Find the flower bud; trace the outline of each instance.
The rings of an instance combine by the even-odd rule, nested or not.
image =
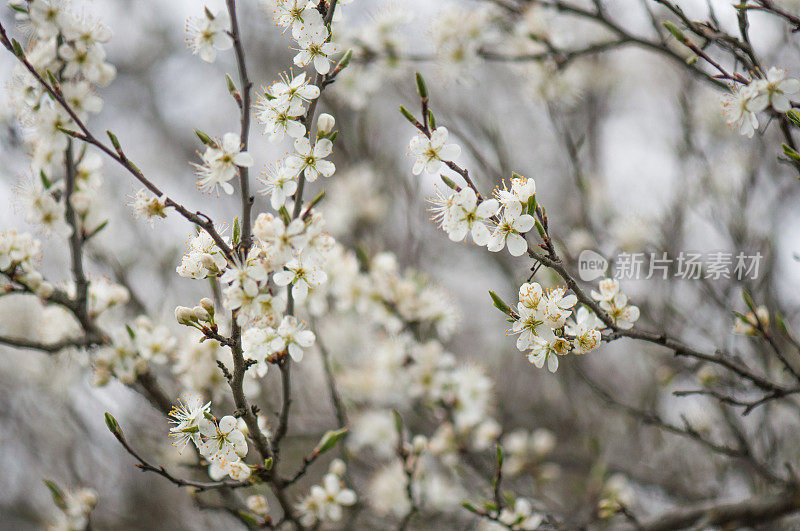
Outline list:
[[[265,516],[269,511],[269,507],[268,502],[266,497],[262,495],[252,495],[247,498],[246,503],[249,510],[258,515]]]
[[[412,440],[412,449],[414,454],[420,454],[425,451],[428,442],[426,437],[422,435],[415,435]]]
[[[204,298],[200,300],[200,306],[207,311],[210,316],[214,316],[214,305],[212,301],[208,298]]]
[[[51,283],[47,282],[42,282],[36,291],[36,295],[42,298],[47,298],[52,295],[54,291],[54,287]]]
[[[335,119],[331,114],[323,113],[318,116],[317,122],[317,136],[325,136],[331,133],[335,125]]]
[[[189,308],[182,306],[178,306],[175,310],[175,316],[177,320],[180,324],[190,325],[195,318],[193,310]]]
[[[196,306],[191,310],[194,318],[199,321],[208,321],[210,318],[209,314],[202,306]]]
[[[341,459],[337,458],[330,463],[329,472],[338,476],[341,477],[345,474],[346,470],[346,464]]]

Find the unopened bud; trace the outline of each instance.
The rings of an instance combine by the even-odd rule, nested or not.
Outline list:
[[[175,316],[177,320],[180,324],[191,324],[195,318],[192,309],[182,306],[178,306],[175,310]]]
[[[36,291],[36,295],[42,298],[47,298],[51,296],[54,292],[54,286],[48,282],[43,282]]]
[[[214,314],[214,306],[213,301],[212,301],[208,298],[204,298],[200,300],[200,306],[205,309],[208,313],[209,315],[213,316]]]
[[[420,454],[426,450],[428,441],[426,437],[422,435],[415,435],[412,440],[412,449],[415,454]]]
[[[326,136],[332,132],[335,125],[335,118],[331,115],[327,113],[323,113],[318,116],[317,122],[317,136]]]
[[[209,314],[203,307],[199,306],[195,306],[191,311],[195,320],[202,321],[208,321],[210,318]]]
[[[329,468],[329,472],[338,476],[341,477],[345,474],[346,470],[346,465],[342,459],[336,458],[331,463]]]

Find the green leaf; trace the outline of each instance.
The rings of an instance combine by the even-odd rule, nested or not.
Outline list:
[[[324,189],[318,193],[310,202],[307,207],[307,211],[311,212],[309,211],[325,198],[325,191]]]
[[[62,491],[56,484],[54,481],[48,479],[44,479],[44,483],[50,491],[54,502],[56,506],[63,510],[67,508],[66,500]]]
[[[113,133],[109,130],[107,130],[106,133],[112,143],[113,146],[118,153],[121,152],[121,146],[119,141],[115,134]]]
[[[265,459],[264,464],[265,470],[269,471],[270,470],[272,469],[274,462],[272,457],[268,457],[270,458]]]
[[[360,265],[360,268],[364,271],[368,271],[370,264],[370,258],[369,254],[367,250],[363,244],[356,245],[355,251],[356,257]]]
[[[755,314],[756,310],[756,306],[750,294],[744,289],[742,291],[742,296],[749,310]]]
[[[546,232],[544,228],[538,219],[537,220],[536,218],[535,223],[536,228],[540,235],[543,240],[546,239]]]
[[[534,215],[537,209],[537,200],[535,194],[529,198],[527,205],[527,210],[528,214],[533,215]]]
[[[497,467],[499,471],[502,467],[504,458],[502,448],[499,444],[497,445],[496,446],[496,457]]]
[[[415,74],[416,83],[417,87],[417,91],[419,95],[422,100],[427,100],[428,96],[428,92],[426,84],[422,75],[418,71]]]
[[[683,32],[673,23],[669,21],[665,21],[662,23],[666,29],[677,39],[683,43],[687,43],[687,39]]]
[[[440,177],[443,182],[449,187],[454,190],[458,191],[460,188],[454,181],[442,174],[441,173]]]
[[[106,425],[111,432],[115,435],[121,435],[122,431],[116,419],[110,413],[106,412],[104,416]]]
[[[218,145],[213,141],[210,136],[203,132],[197,129],[193,130],[202,143],[206,145],[206,146],[215,147]]]
[[[340,71],[348,66],[352,58],[353,53],[352,49],[348,49],[345,53],[341,60],[339,62],[336,70],[340,70]]]
[[[245,523],[250,527],[255,528],[262,527],[263,521],[261,521],[253,515],[245,511],[241,510],[237,510],[238,518]]]
[[[494,292],[490,290],[489,293],[492,300],[494,306],[502,312],[512,317],[512,312],[509,306]]]
[[[794,109],[790,109],[786,114],[786,116],[791,122],[795,127],[800,127],[800,112]]]
[[[398,434],[402,435],[403,429],[403,420],[399,412],[395,409],[392,410],[392,411],[394,419],[395,425],[396,430]]]
[[[401,105],[399,108],[399,110],[404,117],[413,125],[418,126],[419,123],[410,111],[408,111],[405,107]]]
[[[24,51],[22,47],[19,42],[15,39],[11,39],[12,49],[15,55],[20,58],[24,57]]]
[[[428,121],[430,128],[435,130],[437,128],[436,125],[436,121],[433,112],[429,109],[428,108],[427,118],[428,116]]]
[[[57,90],[59,85],[59,82],[55,76],[50,70],[46,70],[46,76],[52,88]]]
[[[238,90],[234,82],[230,76],[230,75],[226,74],[225,76],[226,80],[226,84],[229,92],[232,95],[238,94]]]
[[[467,501],[465,501],[461,503],[462,507],[471,512],[474,514],[480,515],[481,513],[473,504]]]
[[[800,161],[800,154],[794,149],[788,145],[784,143],[782,146],[784,154],[791,159],[795,161]]]
[[[52,185],[53,183],[49,180],[47,176],[43,170],[40,170],[40,178],[45,189],[45,190],[49,189]]]
[[[106,220],[100,224],[97,228],[85,237],[85,241],[87,241],[92,238],[99,233],[105,228],[108,226],[110,220]]]
[[[73,130],[67,128],[59,124],[59,125],[56,126],[59,131],[73,138],[82,138],[84,137],[80,133]]]
[[[314,451],[314,454],[319,455],[333,448],[347,433],[347,428],[340,428],[342,429],[328,431],[323,435]]]
[[[236,246],[239,244],[241,236],[241,229],[238,217],[235,217],[233,224],[233,245]]]

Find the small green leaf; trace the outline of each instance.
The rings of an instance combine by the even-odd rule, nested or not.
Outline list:
[[[46,70],[46,76],[48,79],[49,84],[50,84],[53,89],[58,90],[59,82],[55,76],[50,70]]]
[[[12,49],[15,55],[20,58],[24,57],[24,51],[22,47],[19,42],[15,39],[11,39]]]
[[[528,214],[532,215],[536,212],[537,206],[537,202],[535,194],[529,198],[527,205],[527,210]]]
[[[417,91],[420,97],[423,101],[428,99],[428,92],[426,84],[422,75],[418,71],[415,74],[416,83],[417,87]]]
[[[392,410],[395,424],[395,426],[397,433],[401,435],[403,431],[403,420],[399,412],[395,409]]]
[[[352,49],[348,49],[342,58],[337,65],[336,70],[340,71],[348,66],[352,58],[353,53]]]
[[[49,189],[52,185],[53,183],[49,180],[47,176],[43,170],[41,170],[40,173],[40,178],[45,189],[45,190]]]
[[[84,137],[80,133],[73,130],[67,128],[59,124],[59,125],[56,126],[59,131],[73,138],[82,138]]]
[[[121,146],[119,141],[115,134],[113,133],[109,130],[106,131],[106,132],[113,146],[118,153],[121,152]]]
[[[238,217],[235,216],[233,224],[233,245],[236,246],[239,244],[241,237],[241,229]]]
[[[481,513],[472,503],[465,501],[461,503],[462,507],[471,512],[474,514],[480,515]]]
[[[790,120],[793,125],[797,127],[800,127],[800,112],[794,109],[790,109],[786,114],[786,117]]]
[[[325,190],[322,190],[314,197],[308,205],[307,207],[307,211],[309,211],[325,198]]]
[[[106,412],[104,416],[106,425],[111,432],[115,435],[121,435],[122,431],[116,419],[110,413]]]
[[[226,80],[226,84],[229,92],[232,95],[238,94],[238,90],[234,82],[230,76],[230,75],[226,74],[225,76]]]
[[[342,429],[328,431],[323,435],[314,451],[314,454],[319,455],[333,448],[347,433],[347,428],[340,428]]]
[[[216,147],[218,145],[213,141],[210,136],[203,132],[197,129],[193,130],[197,136],[204,145],[212,147]]]
[[[109,225],[109,220],[106,220],[100,224],[96,229],[89,234],[85,236],[85,241],[87,241],[92,238],[99,233],[105,228]]]
[[[428,108],[427,118],[428,116],[428,121],[430,128],[435,130],[437,128],[436,125],[436,121],[433,112],[429,109]]]
[[[454,181],[442,174],[441,173],[440,177],[443,182],[449,187],[454,190],[458,191],[460,188]]]
[[[47,487],[50,491],[54,502],[56,506],[63,510],[67,508],[66,500],[62,491],[55,483],[54,481],[45,478],[44,482]]]
[[[756,306],[750,294],[744,289],[742,291],[742,296],[749,310],[755,314],[756,310]]]
[[[419,123],[410,111],[408,111],[405,107],[401,105],[399,108],[399,110],[404,117],[411,123],[416,127]]]
[[[544,228],[538,219],[535,220],[535,225],[542,239],[546,239],[546,232]]]
[[[264,464],[265,470],[269,471],[270,470],[272,469],[274,462],[272,457],[268,457],[270,458],[265,459]]]
[[[496,458],[497,466],[498,470],[502,468],[504,456],[503,455],[502,447],[498,444],[497,446],[496,444]]]
[[[512,317],[512,312],[509,306],[494,292],[490,290],[489,293],[492,300],[494,306],[502,312]]]
[[[800,161],[800,154],[794,149],[788,145],[784,143],[782,146],[784,154],[791,159],[795,161]]]
[[[669,21],[664,21],[663,24],[666,29],[677,39],[683,43],[685,43],[687,40],[683,32],[673,23]]]
[[[370,264],[370,257],[367,250],[364,245],[360,244],[356,246],[355,251],[356,257],[360,265],[361,271],[368,271]]]
[[[291,221],[291,217],[288,211],[285,206],[281,206],[279,210],[279,214],[280,214],[285,225],[289,225]]]

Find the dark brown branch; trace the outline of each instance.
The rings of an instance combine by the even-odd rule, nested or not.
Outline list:
[[[0,344],[7,345],[15,348],[36,350],[52,354],[54,354],[66,348],[74,347],[79,348],[86,348],[102,344],[105,340],[101,337],[97,337],[88,335],[77,338],[71,338],[52,343],[46,343],[20,338],[16,338],[0,336]]]
[[[230,35],[232,39],[238,68],[241,90],[240,98],[236,100],[241,112],[241,126],[240,139],[243,151],[248,151],[249,139],[252,83],[248,75],[236,9],[235,0],[225,0],[231,23]],[[241,223],[242,236],[240,246],[244,254],[249,250],[252,239],[251,230],[251,212],[254,198],[250,195],[249,186],[249,167],[239,167],[241,195],[242,218]]]
[[[711,503],[680,509],[673,512],[667,513],[641,525],[641,529],[648,531],[668,531],[688,528],[700,524],[703,528],[712,527],[735,528],[757,526],[762,526],[775,520],[800,511],[800,494],[795,490],[790,490],[782,494],[769,497],[747,499],[740,502],[728,503]]]
[[[172,483],[180,487],[189,487],[201,491],[213,489],[230,488],[238,488],[251,485],[249,481],[238,482],[228,481],[202,482],[184,479],[176,477],[171,474],[162,466],[157,466],[148,462],[132,449],[121,431],[117,431],[113,434],[127,452],[138,461],[137,467],[144,471],[153,472],[163,477]]]

